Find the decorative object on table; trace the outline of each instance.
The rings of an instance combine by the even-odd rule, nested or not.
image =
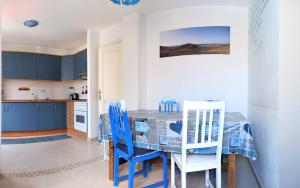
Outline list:
[[[125,107],[124,103],[120,101],[115,101],[110,103],[109,110],[109,115],[113,141],[114,151],[114,186],[118,186],[119,182],[123,180],[128,179],[128,188],[134,188],[134,177],[137,175],[143,174],[144,177],[147,177],[148,170],[147,165],[147,161],[154,158],[163,157],[163,181],[158,182],[151,185],[149,187],[163,186],[164,188],[168,188],[168,161],[167,154],[164,152],[135,147],[133,146],[132,135],[130,128],[129,121]],[[119,177],[119,156],[129,162],[129,175]],[[137,172],[134,171],[135,167],[135,163],[143,162],[143,169]]]
[[[182,134],[182,145],[181,154],[175,153],[171,153],[171,187],[175,187],[175,163],[181,172],[181,187],[186,188],[186,174],[190,172],[205,171],[205,183],[206,187],[213,187],[213,186],[209,178],[209,169],[216,169],[216,188],[221,188],[221,164],[222,148],[223,134],[225,114],[225,101],[211,102],[204,102],[184,101],[183,107]],[[213,148],[212,147],[216,150],[214,154],[203,155],[191,154],[188,151],[192,149]],[[213,137],[212,131],[213,127],[214,115],[214,110],[219,109],[218,120],[218,133],[217,137]],[[188,125],[195,127],[195,132],[193,140],[188,139]],[[188,122],[192,117],[190,112],[194,112],[193,115],[195,120],[195,124],[190,125]],[[202,116],[202,122],[200,122],[200,116]]]
[[[141,0],[111,0],[112,2],[119,5],[123,5],[127,6],[130,5],[135,5]]]
[[[186,55],[213,54],[230,54],[230,27],[224,26],[209,26],[205,27],[195,27],[178,29],[174,30],[164,31],[160,33],[160,57],[162,58],[166,57]]]
[[[18,90],[21,91],[30,91],[30,88],[26,87],[19,87]]]
[[[176,111],[179,112],[179,105],[177,101],[175,100],[161,100],[159,104],[159,111],[172,112],[175,110],[176,107]]]

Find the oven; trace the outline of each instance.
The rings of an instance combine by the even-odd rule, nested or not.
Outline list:
[[[75,102],[74,105],[74,128],[79,131],[83,132],[87,132],[88,122],[87,124],[88,118],[88,113],[87,106],[87,102]]]

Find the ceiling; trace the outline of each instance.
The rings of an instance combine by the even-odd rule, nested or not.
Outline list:
[[[126,7],[115,5],[109,0],[2,0],[2,39],[4,44],[9,44],[30,45],[43,47],[69,50],[73,50],[85,44],[86,44],[86,32],[88,28],[101,28],[119,22],[122,17],[135,12],[147,13],[187,6],[210,5],[248,6],[248,0],[141,0],[137,6],[132,6]],[[23,26],[23,22],[28,19],[36,19],[41,23],[37,28],[27,28]]]

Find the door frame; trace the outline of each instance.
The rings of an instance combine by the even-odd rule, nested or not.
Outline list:
[[[121,66],[122,58],[121,60],[122,46],[122,42],[118,42],[116,43],[106,44],[99,47],[98,52],[98,92],[97,90],[99,104],[98,108],[99,110],[99,114],[107,113],[104,110],[105,101],[103,101],[104,94],[105,94],[104,87],[103,70],[104,72],[103,63],[103,57],[102,55],[104,51],[108,51],[107,52],[115,50],[119,50],[118,62],[119,62],[118,70],[118,75],[120,75],[121,75]],[[118,94],[120,98],[120,91],[121,81],[120,76],[118,78],[118,84],[119,82],[118,89]],[[102,108],[101,106],[102,104]]]

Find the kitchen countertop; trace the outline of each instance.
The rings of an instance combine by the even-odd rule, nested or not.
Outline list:
[[[32,100],[24,99],[26,100],[15,99],[17,100],[13,99],[8,99],[10,100],[2,100],[3,103],[13,102],[18,103],[18,102],[20,103],[24,103],[29,102],[27,103],[34,102],[85,102],[88,100],[83,99],[77,100],[61,99],[56,99],[40,100]]]

